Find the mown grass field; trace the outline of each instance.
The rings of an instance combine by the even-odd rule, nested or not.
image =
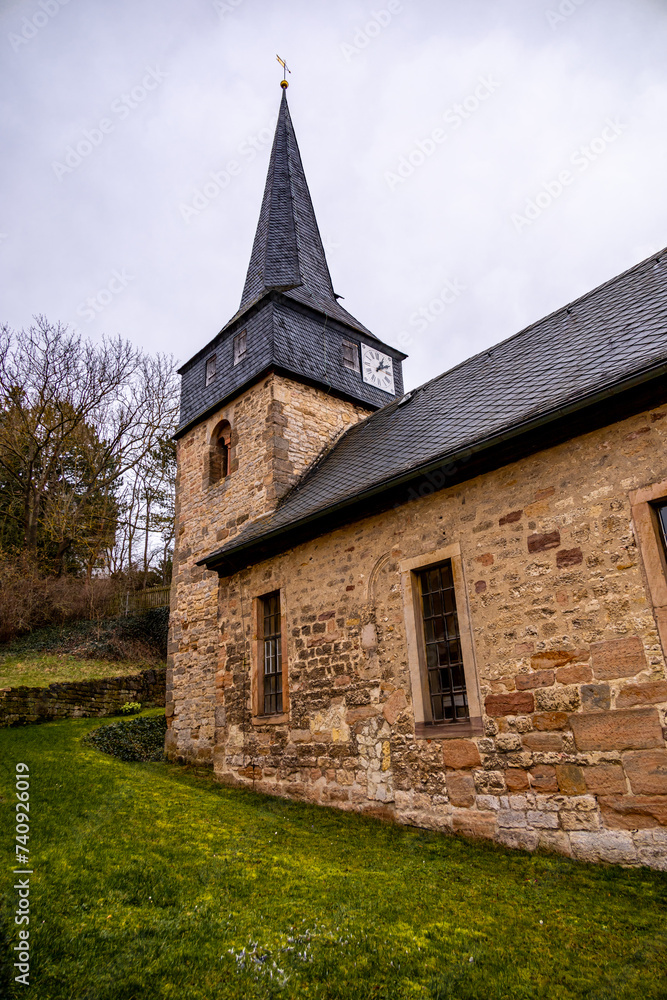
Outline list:
[[[64,653],[58,654],[26,651],[22,653],[0,654],[0,687],[47,687],[53,683],[82,681],[135,674],[156,664],[148,662],[96,660],[78,658]]]
[[[61,1000],[217,1000],[224,998],[312,998],[409,1000],[566,1000],[663,1000],[667,995],[667,877],[646,871],[584,865],[553,856],[534,856],[416,830],[391,826],[357,816],[219,787],[207,776],[168,764],[125,764],[80,742],[100,720],[75,720],[0,731],[2,894],[5,958],[14,942],[12,876],[15,762],[30,765],[32,875],[31,987],[14,985],[7,963],[0,975],[0,996]]]

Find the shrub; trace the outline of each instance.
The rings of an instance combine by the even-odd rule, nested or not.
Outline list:
[[[161,761],[164,757],[164,742],[166,730],[166,717],[162,714],[115,723],[93,730],[82,741],[105,753],[127,762]]]
[[[121,708],[121,714],[126,715],[133,715],[138,714],[141,710],[141,703],[135,702],[126,702]]]

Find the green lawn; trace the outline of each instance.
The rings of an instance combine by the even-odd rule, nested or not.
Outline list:
[[[31,943],[34,949],[29,990],[0,975],[0,996],[49,1000],[206,1000],[280,997],[469,1000],[584,998],[588,1000],[664,1000],[667,994],[667,877],[649,871],[590,866],[551,856],[532,856],[340,813],[217,786],[208,775],[164,764],[126,764],[81,744],[81,740],[100,720],[74,720],[0,731],[0,762],[3,871],[8,874],[13,854],[14,766],[20,760],[30,767],[32,887]],[[15,944],[15,895],[6,874],[2,887],[3,925],[10,945]]]
[[[25,651],[24,653],[0,654],[0,687],[4,688],[21,686],[44,687],[56,682],[80,681],[135,674],[156,665],[146,662],[122,661],[118,662],[92,659],[80,659],[70,655]]]

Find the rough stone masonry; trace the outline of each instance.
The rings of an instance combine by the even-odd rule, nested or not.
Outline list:
[[[369,812],[401,822],[478,837],[529,850],[542,847],[582,859],[647,865],[667,871],[667,682],[664,653],[632,522],[630,494],[648,481],[667,480],[667,407],[657,407],[488,473],[338,529],[225,578],[194,565],[211,549],[211,540],[233,534],[248,516],[270,509],[278,494],[265,449],[281,446],[285,482],[313,459],[323,440],[364,414],[320,392],[272,377],[236,400],[232,427],[247,413],[255,432],[238,434],[248,452],[244,487],[217,506],[203,480],[207,434],[222,410],[179,441],[178,530],[167,699],[167,751],[172,758],[212,763],[217,779],[275,794]],[[483,733],[467,739],[416,738],[399,562],[402,558],[432,551],[453,540],[460,544],[479,691],[483,708]],[[252,641],[252,597],[280,588],[287,630],[290,709],[277,724],[251,715],[250,645]],[[275,431],[285,413],[294,431],[289,441]],[[309,451],[297,423],[313,427]]]

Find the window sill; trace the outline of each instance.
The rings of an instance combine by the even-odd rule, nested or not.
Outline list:
[[[256,716],[252,718],[252,724],[256,726],[265,725],[270,725],[285,724],[289,722],[289,715],[286,713],[278,715],[260,716]]]
[[[420,739],[445,739],[466,738],[484,735],[483,721],[481,717],[472,717],[466,722],[443,724],[437,724],[415,723],[415,738]]]

